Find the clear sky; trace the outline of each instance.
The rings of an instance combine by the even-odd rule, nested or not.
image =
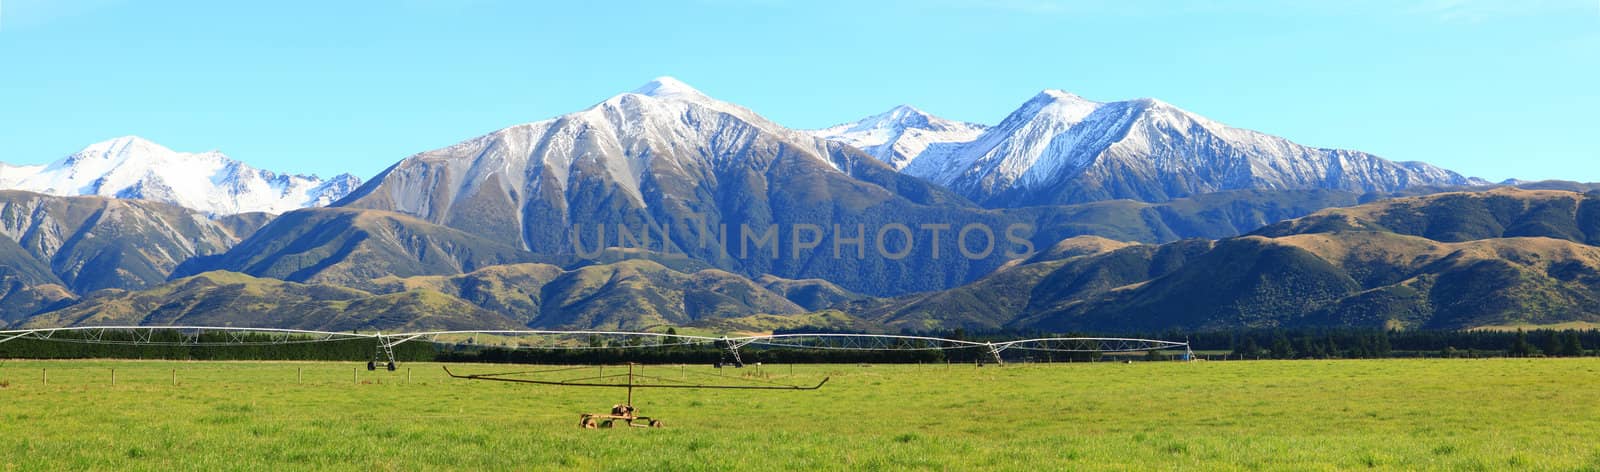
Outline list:
[[[675,76],[713,96],[742,105],[790,127],[815,128],[860,118],[904,102],[948,118],[993,124],[1041,89],[1060,88],[1096,100],[1155,97],[1231,125],[1260,130],[1310,145],[1358,149],[1398,160],[1422,160],[1484,178],[1600,180],[1600,0],[1363,0],[1330,2],[976,0],[727,0],[622,2],[446,0],[234,1],[0,0],[0,161],[17,164],[47,163],[102,139],[135,133],[181,151],[221,150],[233,157],[271,170],[328,175],[348,171],[366,178],[406,156],[512,125],[579,110],[661,75]]]

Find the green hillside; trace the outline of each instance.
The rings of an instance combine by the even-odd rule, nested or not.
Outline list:
[[[177,325],[267,327],[339,331],[361,329],[416,329],[514,328],[519,325],[503,317],[446,295],[421,290],[389,296],[379,296],[359,290],[326,285],[296,283],[226,272],[208,272],[141,291],[108,290],[99,292],[78,304],[31,318],[25,325],[36,327],[80,325]]]
[[[74,304],[27,319],[26,326],[113,325],[177,325],[277,327],[339,331],[353,329],[511,329],[528,327],[574,329],[638,329],[689,324],[703,320],[760,315],[799,315],[806,310],[759,284],[727,272],[709,269],[684,274],[649,260],[628,260],[567,270],[554,266],[534,263],[492,266],[454,276],[383,277],[369,282],[370,291],[327,284],[290,282],[225,271],[205,272],[141,291],[103,290]]]
[[[1099,246],[1097,251],[1049,251],[1025,263],[1012,265],[973,283],[947,291],[849,304],[854,313],[892,328],[999,328],[1110,332],[1316,326],[1350,326],[1410,329],[1449,329],[1600,321],[1600,249],[1585,243],[1600,220],[1590,196],[1571,192],[1500,189],[1391,200],[1324,212],[1270,226],[1254,235],[1217,241],[1185,241],[1163,245]],[[1063,247],[1085,246],[1083,241],[1064,241]]]
[[[484,309],[496,312],[527,326],[546,328],[579,328],[642,329],[657,326],[683,325],[702,319],[762,314],[800,314],[804,309],[759,284],[731,273],[710,269],[688,272],[676,271],[652,260],[626,260],[615,263],[594,265],[568,270],[545,264],[522,264],[493,266],[462,275],[401,278],[389,277],[373,280],[375,290],[385,293],[418,290],[430,290],[458,297]]]
[[[1303,218],[1273,224],[1251,233],[1266,236],[1343,231],[1377,231],[1419,236],[1442,242],[1455,242],[1508,237],[1548,237],[1592,245],[1600,243],[1600,193],[1582,193],[1554,190],[1525,190],[1513,188],[1501,188],[1482,192],[1458,192],[1394,199],[1355,207],[1324,210]]]
[[[396,213],[335,208],[314,208],[294,211],[277,217],[223,255],[187,266],[177,276],[212,270],[225,270],[287,281],[371,288],[373,279],[389,276],[449,275],[467,272],[491,265],[540,261],[539,256],[449,228]]]

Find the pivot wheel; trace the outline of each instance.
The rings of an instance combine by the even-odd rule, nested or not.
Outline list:
[[[603,421],[599,423],[599,428],[612,428],[614,425],[613,420],[607,420]]]
[[[588,415],[583,415],[580,421],[580,427],[584,429],[596,429],[598,426],[596,420],[592,417]]]
[[[654,428],[659,428],[664,427],[663,421],[653,419],[649,421],[649,427]]]

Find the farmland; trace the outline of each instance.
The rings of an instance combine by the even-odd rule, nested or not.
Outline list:
[[[959,365],[769,365],[721,372],[811,385],[826,375],[833,379],[818,391],[638,390],[635,402],[643,414],[665,419],[666,429],[577,429],[578,413],[603,411],[623,399],[621,390],[551,387],[449,379],[436,364],[407,363],[394,372],[355,370],[357,362],[4,361],[0,369],[0,470],[81,469],[201,470],[398,469],[762,470],[770,468],[816,470],[987,469],[991,470],[1294,469],[1600,470],[1600,359],[1530,359],[1159,362],[987,366]],[[644,366],[645,374],[669,377],[713,374],[709,366]],[[458,373],[518,370],[508,366],[452,365]]]

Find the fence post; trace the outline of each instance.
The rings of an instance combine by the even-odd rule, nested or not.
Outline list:
[[[303,367],[297,367],[297,384],[303,384]]]
[[[352,377],[353,385],[359,385],[358,376],[358,369],[353,367],[352,370]]]
[[[47,386],[48,382],[47,369],[43,368],[41,368],[41,377],[43,385]]]
[[[175,368],[171,370],[171,376],[172,384],[175,388],[178,384],[178,383],[176,374],[176,370]]]
[[[112,367],[111,371],[110,380],[110,384],[111,386],[115,386],[116,380],[116,369]]]

